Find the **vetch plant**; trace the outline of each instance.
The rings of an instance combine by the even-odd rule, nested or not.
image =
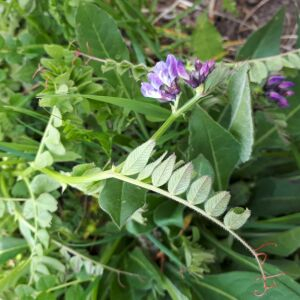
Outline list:
[[[0,5],[3,17],[0,25],[0,298],[25,300],[66,299],[135,299],[148,300],[173,299],[245,299],[262,296],[266,299],[300,299],[300,290],[298,270],[299,234],[299,119],[300,50],[296,48],[281,54],[281,35],[285,12],[281,10],[264,26],[253,32],[239,50],[235,49],[237,42],[226,35],[226,44],[211,17],[197,9],[198,0],[190,7],[178,3],[165,15],[163,3],[131,0],[103,1],[95,3],[84,1],[76,3],[45,1],[38,4],[33,1],[11,1]]]

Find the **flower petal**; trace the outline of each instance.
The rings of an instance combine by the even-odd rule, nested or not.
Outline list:
[[[287,99],[283,97],[279,102],[278,100],[278,105],[281,107],[288,107],[289,105],[288,100]]]
[[[184,79],[185,80],[189,80],[189,74],[188,74],[182,61],[178,60],[180,61],[177,61],[177,70],[178,76]]]
[[[281,89],[287,89],[293,87],[295,85],[294,82],[288,81],[284,81],[280,83],[278,87]]]
[[[175,56],[171,54],[170,53],[167,57],[166,64],[168,68],[168,73],[170,77],[170,81],[173,82],[176,77],[178,76],[177,69],[177,60]]]
[[[150,83],[154,88],[158,90],[163,84],[162,80],[159,77],[156,73],[149,73],[148,76],[147,76]]]
[[[155,89],[150,83],[146,82],[142,82],[141,87],[141,93],[146,97],[155,98],[159,99],[162,98],[161,92],[160,91]]]
[[[280,83],[285,79],[285,77],[281,75],[272,75],[274,76],[270,76],[267,82],[267,84],[268,86]]]

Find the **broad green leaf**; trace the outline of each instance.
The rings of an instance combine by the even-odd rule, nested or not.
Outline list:
[[[119,30],[113,18],[103,10],[94,4],[82,2],[78,8],[76,19],[76,31],[77,37],[81,50],[84,52],[100,58],[110,58],[119,61],[129,59],[129,53],[125,43],[122,38]]]
[[[166,156],[167,152],[164,152],[160,157],[153,162],[145,166],[145,168],[140,172],[138,176],[138,180],[142,180],[147,178],[150,177],[154,169],[161,163],[165,156]]]
[[[47,167],[47,166],[51,166],[53,163],[53,158],[49,151],[44,151],[36,157],[35,161],[33,163],[33,167],[37,169],[41,169]]]
[[[172,174],[168,183],[168,191],[173,195],[178,195],[184,193],[187,189],[189,187],[190,183],[192,177],[193,169],[192,163],[188,163],[182,167],[178,169]]]
[[[146,165],[150,157],[155,146],[155,142],[154,140],[150,140],[134,149],[128,156],[125,161],[122,169],[122,173],[125,175],[133,175],[138,173],[142,171]]]
[[[8,260],[13,258],[14,257],[18,254],[22,252],[28,247],[26,241],[23,239],[11,237],[1,237],[0,240],[0,265],[4,263]]]
[[[264,252],[265,252],[276,255],[285,257],[289,256],[299,249],[300,247],[300,227],[294,227],[296,228],[283,232],[276,232],[269,234],[265,234],[263,237],[254,239],[251,240],[251,244],[258,247],[259,246],[270,241],[274,242],[278,246],[273,246],[271,245],[267,247],[264,248]]]
[[[214,170],[210,162],[205,158],[203,154],[199,154],[196,158],[192,160],[194,171],[197,173],[198,177],[205,176],[205,175],[211,177],[211,178],[213,182],[214,176],[215,178]]]
[[[211,177],[207,176],[202,176],[193,182],[190,187],[187,194],[187,199],[190,203],[194,204],[198,204],[202,203],[206,201],[210,193],[212,185],[212,181]]]
[[[201,108],[197,106],[194,110],[190,119],[189,128],[190,133],[189,138],[190,155],[192,159],[196,157],[200,154],[203,154],[209,161],[213,167],[215,172],[215,181],[216,185],[219,190],[225,189],[228,183],[229,177],[237,164],[239,160],[240,146],[239,142],[233,137],[231,133],[217,123]]]
[[[192,35],[191,42],[194,54],[202,60],[206,60],[221,55],[223,51],[222,41],[222,37],[216,28],[211,22],[206,14],[202,12],[199,16],[197,20],[196,27]]]
[[[227,227],[233,230],[236,230],[243,226],[247,220],[250,216],[250,212],[251,213],[249,209],[245,209],[240,207],[235,207],[237,208],[233,208],[229,211],[227,213],[224,218],[224,223],[226,226]]]
[[[295,212],[300,211],[300,186],[296,184],[288,179],[265,178],[258,181],[254,189],[254,195],[250,207],[253,215],[266,217],[267,216],[276,216]]]
[[[153,171],[152,176],[152,182],[154,186],[158,187],[164,185],[169,179],[172,174],[175,164],[176,158],[175,154],[172,154],[166,159]]]
[[[166,201],[156,207],[153,216],[154,221],[157,226],[164,227],[175,226],[181,228],[182,228],[183,224],[183,212],[184,208],[183,206],[179,206],[175,203],[170,200],[166,200]]]
[[[121,107],[135,112],[140,113],[148,117],[155,118],[156,121],[162,121],[166,119],[170,114],[168,110],[165,108],[161,107],[157,104],[151,103],[149,101],[145,100],[141,100],[129,99],[118,97],[103,96],[93,95],[84,95],[86,94],[80,96],[92,100],[107,103]]]
[[[156,287],[161,294],[163,291],[162,287],[163,283],[162,279],[163,275],[160,271],[157,265],[152,262],[154,261],[147,257],[146,256],[145,252],[142,251],[141,248],[136,248],[131,251],[126,259],[126,266],[128,271],[139,274],[147,280],[143,281],[136,277],[132,277],[128,282],[131,289],[137,288],[141,290],[145,289],[148,290],[156,283]]]
[[[230,194],[228,192],[224,191],[217,193],[206,201],[204,207],[205,207],[205,211],[210,215],[214,217],[217,217],[223,214],[225,211],[229,203],[230,198]]]
[[[251,154],[254,141],[254,134],[252,113],[251,96],[250,88],[247,74],[248,68],[247,64],[245,64],[233,75],[230,81],[228,89],[229,89],[229,97],[232,109],[231,118],[230,124],[228,129],[237,139],[241,145],[240,161],[245,162],[250,159]]]
[[[53,191],[60,187],[60,183],[59,183],[50,177],[46,175],[42,174],[38,174],[40,175],[35,176],[32,181],[31,183],[31,187],[33,191],[36,195],[38,195],[42,193],[49,192]]]
[[[267,78],[268,74],[268,71],[266,66],[263,62],[259,61],[254,61],[250,63],[250,73],[249,71],[250,81],[252,82],[260,84],[263,80]]]
[[[242,60],[253,58],[259,58],[271,56],[280,54],[280,41],[283,27],[284,13],[284,9],[281,9],[268,23],[250,35],[246,42],[240,49],[237,55],[237,59]]]
[[[249,299],[254,300],[258,298],[252,294],[254,291],[258,291],[263,292],[263,284],[261,280],[257,280],[257,273],[251,272],[246,272],[238,271],[236,272],[229,272],[221,274],[213,275],[209,275],[205,276],[203,280],[199,281],[199,287],[201,287],[201,294],[204,299],[232,300]],[[298,299],[299,295],[292,289],[284,285],[280,284],[277,288],[270,289],[262,298],[265,300],[284,299],[289,299],[294,300]]]
[[[100,194],[98,202],[100,206],[105,212],[109,214],[114,222],[118,227],[122,227],[134,212],[140,208],[145,204],[146,191],[141,188],[128,183],[123,182],[116,179],[108,179],[105,184],[104,188]]]

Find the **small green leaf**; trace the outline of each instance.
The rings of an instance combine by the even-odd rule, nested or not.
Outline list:
[[[259,61],[255,61],[250,63],[250,71],[249,73],[250,77],[250,81],[256,83],[260,84],[268,75],[268,71],[266,66],[263,62]]]
[[[40,196],[36,199],[39,209],[46,210],[52,212],[53,212],[57,210],[57,201],[51,194],[47,193],[42,193],[44,194],[38,195]]]
[[[60,187],[60,183],[59,183],[53,179],[48,176],[43,174],[36,175],[33,179],[31,183],[31,187],[33,191],[36,195],[38,195],[45,192],[50,192],[55,190]]]
[[[58,59],[62,58],[67,50],[62,46],[58,45],[50,44],[52,45],[44,45],[44,48],[46,52],[49,56],[53,58]]]
[[[57,200],[50,194],[46,193],[42,193],[37,199],[28,199],[25,203],[23,209],[23,214],[26,219],[31,219],[37,217],[37,220],[41,227],[49,227],[51,223],[52,217],[53,216],[49,213],[57,210]]]
[[[282,59],[279,55],[278,57],[274,57],[270,59],[267,59],[265,62],[266,65],[268,70],[271,72],[275,72],[279,71],[283,68]]]
[[[289,54],[287,57],[286,57],[290,63],[295,67],[293,68],[300,69],[300,57],[299,53],[298,55],[294,53]]]
[[[194,181],[191,185],[187,194],[187,201],[193,204],[198,204],[202,203],[206,201],[210,193],[212,185],[212,181],[211,177],[207,176],[203,176],[198,179]]]
[[[227,191],[223,191],[217,193],[206,201],[205,204],[205,211],[210,215],[214,217],[217,217],[224,213],[228,205],[230,199],[230,195]]]
[[[222,37],[214,25],[210,21],[205,13],[199,15],[197,20],[196,27],[192,35],[191,44],[193,49],[196,56],[203,60],[206,60],[215,56],[219,56],[223,51],[222,41]]]
[[[124,165],[122,169],[122,173],[125,175],[133,175],[138,173],[144,169],[150,157],[155,146],[155,141],[153,140],[149,140],[135,149],[129,154],[124,163]]]
[[[45,138],[45,144],[49,150],[53,153],[57,155],[64,155],[66,151],[63,145],[61,144],[60,139],[60,134],[58,130],[55,127],[51,126],[50,126],[48,130],[47,136]]]
[[[62,115],[59,109],[55,106],[54,106],[52,111],[53,119],[53,124],[55,127],[59,127],[62,126]]]
[[[43,245],[45,248],[46,249],[48,248],[49,244],[49,236],[48,232],[44,229],[40,229],[39,231],[38,229],[37,236],[39,240]]]
[[[44,168],[53,164],[53,158],[50,153],[49,151],[44,151],[44,152],[38,155],[32,165],[35,169],[40,169]]]
[[[105,212],[109,214],[114,222],[118,227],[122,227],[126,222],[134,213],[134,212],[145,205],[146,190],[131,184],[123,182],[119,180],[115,179],[107,179],[104,188],[100,194],[98,202],[100,206]]]
[[[248,218],[249,218],[251,213],[249,209],[246,208],[246,209],[239,207],[235,207],[237,208],[233,208],[228,212],[227,213],[224,218],[224,223],[229,229],[236,230],[243,226],[246,222]]]
[[[160,157],[153,162],[147,165],[146,166],[140,173],[137,178],[138,180],[142,180],[147,178],[150,177],[154,169],[161,163],[165,156],[166,156],[167,152],[164,152]]]
[[[176,158],[175,154],[173,154],[170,156],[165,160],[153,171],[152,176],[152,181],[153,185],[157,187],[161,186],[167,182],[172,174],[175,164]]]
[[[238,60],[243,60],[251,58],[259,58],[271,56],[280,54],[280,41],[283,27],[284,13],[284,9],[281,9],[268,23],[250,35],[246,42],[240,49],[237,55]]]
[[[187,189],[189,187],[192,175],[193,169],[192,163],[187,163],[182,167],[178,169],[172,174],[168,183],[168,191],[173,195],[178,195],[184,193]]]

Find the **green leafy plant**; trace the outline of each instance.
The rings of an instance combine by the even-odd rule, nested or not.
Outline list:
[[[226,56],[226,44],[212,21],[202,11],[193,27],[185,26],[185,17],[197,10],[199,1],[170,19],[171,11],[160,15],[160,7],[155,0],[151,5],[146,1],[20,1],[14,0],[0,4],[3,17],[0,22],[0,249],[0,298],[7,299],[174,299],[251,299],[261,295],[266,299],[298,299],[300,294],[298,254],[299,250],[299,141],[300,49],[279,53],[284,13],[282,9],[264,26],[252,33],[237,53],[236,62],[229,56],[222,62],[214,62]],[[232,13],[237,11],[235,1],[224,1],[223,9]]]

